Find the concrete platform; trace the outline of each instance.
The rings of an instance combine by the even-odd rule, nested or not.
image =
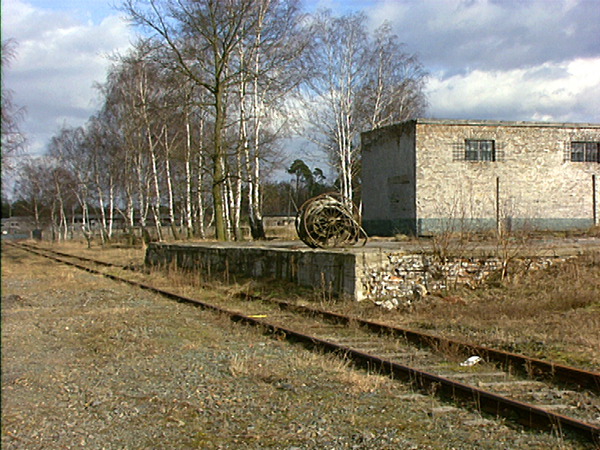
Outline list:
[[[502,262],[499,257],[493,257],[496,246],[485,242],[471,244],[471,254],[462,253],[460,258],[453,258],[442,265],[433,254],[432,241],[411,241],[371,240],[364,246],[328,249],[312,249],[300,241],[170,243],[152,243],[147,247],[145,263],[150,266],[171,266],[191,270],[197,270],[210,275],[237,275],[253,278],[272,278],[285,280],[330,294],[356,300],[371,299],[390,299],[394,302],[427,292],[446,289],[452,284],[478,284],[499,268]],[[522,257],[534,260],[533,267],[544,267],[560,259],[600,248],[600,240],[596,238],[577,238],[579,239],[539,240],[522,249]]]
[[[355,299],[362,299],[361,268],[377,265],[383,255],[381,249],[370,247],[355,247],[339,249],[313,249],[298,241],[287,242],[273,241],[266,243],[222,243],[210,242],[175,244],[152,243],[147,247],[145,263],[152,266],[161,265],[173,265],[179,268],[198,270],[213,275],[234,274],[252,278],[274,278],[289,281],[299,285],[321,290],[325,292]]]

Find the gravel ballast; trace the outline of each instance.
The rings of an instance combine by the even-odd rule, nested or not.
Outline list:
[[[314,354],[299,346],[273,339],[257,330],[234,324],[227,318],[186,305],[179,304],[141,290],[57,264],[3,245],[2,260],[2,449],[456,449],[587,449],[593,446],[549,434],[529,432],[491,417],[444,403],[387,378],[352,369],[343,360],[330,355]]]

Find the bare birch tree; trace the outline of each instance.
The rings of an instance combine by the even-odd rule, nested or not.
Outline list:
[[[389,24],[384,24],[374,32],[370,54],[369,69],[364,86],[357,94],[355,109],[362,130],[372,129],[418,117],[424,113],[427,107],[427,102],[424,92],[427,73],[417,57],[406,52],[404,44],[400,43],[398,37],[392,33]]]
[[[309,36],[303,24],[299,1],[285,1],[263,0],[257,4],[256,14],[257,20],[254,29],[242,44],[246,51],[240,51],[240,63],[247,67],[243,72],[246,78],[240,89],[240,148],[244,165],[244,175],[247,185],[247,193],[248,215],[251,233],[253,239],[265,239],[265,234],[262,219],[262,172],[261,167],[270,155],[274,138],[285,137],[288,129],[290,114],[283,107],[290,94],[306,79],[300,67],[300,60],[308,46]]]
[[[107,135],[106,140],[110,142],[109,147],[112,151],[106,165],[111,174],[114,199],[114,210],[120,214],[124,221],[125,228],[131,240],[134,241],[136,222],[135,211],[141,212],[145,210],[145,195],[137,193],[140,168],[137,164],[139,149],[137,133],[137,126],[129,110],[133,103],[129,99],[127,88],[126,77],[118,62],[109,72],[106,83],[97,87],[104,98],[103,106],[98,116]],[[139,219],[144,221],[143,226],[145,226],[145,215]],[[137,203],[141,196],[141,204]]]
[[[85,130],[81,127],[74,128],[68,127],[63,127],[57,135],[52,138],[48,147],[48,155],[56,161],[57,165],[71,174],[75,182],[69,186],[71,191],[77,200],[81,211],[81,230],[87,238],[90,231],[90,218],[89,214],[91,177],[92,171],[91,164],[91,160],[85,140]],[[72,213],[72,224],[75,225],[75,217]]]
[[[212,168],[212,193],[216,236],[218,240],[226,240],[226,226],[223,203],[225,182],[228,175],[225,171],[226,152],[224,138],[227,125],[228,104],[227,97],[232,86],[239,83],[239,75],[231,63],[238,44],[244,38],[242,30],[251,29],[246,23],[254,21],[254,1],[240,0],[126,0],[123,8],[134,23],[152,32],[173,52],[176,68],[209,93],[213,112]]]
[[[86,127],[86,145],[89,151],[89,156],[91,160],[93,183],[96,194],[97,206],[100,212],[101,237],[103,244],[111,239],[113,232],[116,189],[119,178],[119,165],[121,160],[119,154],[120,148],[114,132],[110,127],[110,122],[105,110],[90,119]]]
[[[4,176],[14,168],[14,158],[23,151],[26,145],[26,137],[20,128],[20,124],[25,115],[25,109],[17,106],[13,101],[13,92],[5,88],[4,81],[4,72],[10,66],[10,62],[16,57],[16,41],[10,40],[2,40],[1,59],[1,77],[2,82],[1,93],[1,110],[2,114],[1,125],[1,138],[2,172]]]
[[[339,188],[343,197],[351,201],[353,197],[353,179],[356,174],[359,150],[358,143],[358,134],[359,130],[354,109],[356,96],[366,81],[369,61],[368,35],[365,24],[366,17],[362,12],[342,17],[333,17],[330,11],[322,11],[315,16],[314,27],[315,45],[311,54],[310,69],[314,75],[309,82],[312,100],[310,127],[313,131],[312,138],[329,156],[339,178]]]
[[[77,182],[73,174],[64,167],[62,167],[59,160],[49,155],[43,158],[42,164],[47,168],[49,182],[47,186],[48,192],[48,198],[52,200],[51,212],[52,234],[52,240],[67,240],[69,234],[68,211],[74,209],[77,203],[74,193],[76,189]],[[54,143],[51,141],[50,146]]]
[[[161,196],[158,155],[160,139],[160,132],[164,129],[156,118],[158,109],[157,104],[160,98],[160,88],[156,69],[148,57],[153,48],[145,41],[139,41],[132,53],[121,58],[108,75],[107,83],[103,88],[105,95],[105,111],[113,118],[112,123],[119,138],[122,154],[121,168],[126,172],[122,174],[121,180],[124,184],[126,203],[126,216],[133,233],[134,210],[138,211],[139,224],[145,241],[149,239],[148,228],[148,213],[152,211],[158,237],[161,238],[160,219]]]
[[[211,124],[211,142],[205,149],[209,155],[213,212],[217,240],[227,240],[227,225],[237,228],[242,180],[250,186],[251,222],[260,222],[260,152],[258,146],[265,114],[260,108],[266,99],[266,86],[290,73],[288,56],[282,58],[276,53],[291,55],[296,47],[293,36],[297,26],[291,26],[299,17],[298,2],[292,0],[126,0],[122,8],[134,23],[151,32],[171,53],[170,58],[161,58],[164,65],[183,74],[206,93],[212,117],[205,125]],[[235,106],[250,99],[249,85],[254,86],[252,108],[243,110],[244,119],[240,119],[240,109]],[[232,136],[231,127],[237,123],[237,138]],[[258,238],[265,235],[256,224]],[[254,123],[251,131],[248,126],[251,119]]]
[[[50,171],[47,164],[41,159],[27,160],[19,166],[18,174],[15,182],[14,193],[16,199],[24,203],[30,214],[34,216],[35,227],[39,229],[41,222],[41,216],[44,209],[50,210],[50,206],[47,202],[52,198],[48,189],[51,184]]]
[[[315,40],[310,56],[307,69],[313,76],[309,78],[306,108],[309,113],[308,126],[312,140],[329,156],[331,163],[337,174],[340,193],[349,200],[353,200],[359,168],[360,146],[360,132],[390,123],[415,117],[424,112],[426,105],[423,89],[426,74],[416,57],[407,54],[392,33],[388,25],[383,25],[372,35],[368,32],[365,13],[355,13],[335,18],[330,11],[320,11],[314,18],[313,24]]]

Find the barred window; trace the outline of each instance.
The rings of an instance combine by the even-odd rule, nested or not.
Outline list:
[[[495,140],[470,140],[466,139],[465,142],[465,161],[496,161],[495,146]]]
[[[571,161],[576,162],[600,162],[600,142],[571,142]]]

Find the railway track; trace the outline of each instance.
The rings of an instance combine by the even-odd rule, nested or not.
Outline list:
[[[548,430],[561,434],[576,434],[600,447],[600,373],[587,371],[529,357],[377,323],[279,300],[272,300],[249,296],[241,296],[210,304],[141,282],[132,280],[122,266],[23,244],[10,245],[83,270],[153,291],[176,301],[188,303],[228,315],[232,320],[258,326],[279,337],[302,343],[307,346],[338,353],[358,365],[410,383],[424,391],[495,416],[503,417],[529,428]],[[466,361],[476,361],[472,366]]]

